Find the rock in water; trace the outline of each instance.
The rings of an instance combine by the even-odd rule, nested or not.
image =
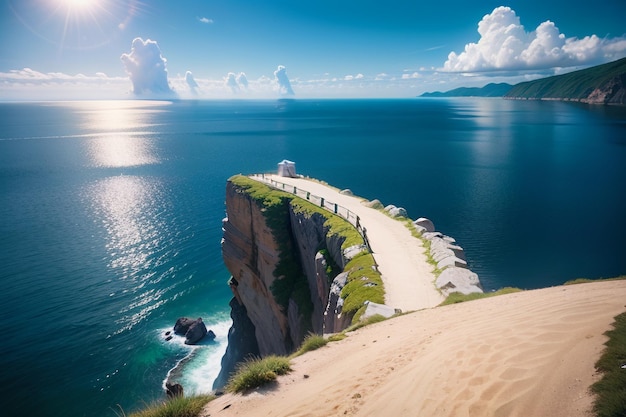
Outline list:
[[[196,320],[185,317],[180,317],[176,322],[174,328],[174,332],[179,335],[183,335],[184,336],[191,326],[195,321]]]
[[[174,327],[174,332],[180,335],[184,335],[186,339],[184,343],[190,345],[195,344],[201,340],[207,333],[207,329],[201,318],[195,320],[184,317],[180,317],[177,321]],[[213,338],[215,337],[213,334]]]
[[[183,386],[177,383],[171,384],[173,383],[166,382],[166,393],[168,398],[182,397],[183,395]]]

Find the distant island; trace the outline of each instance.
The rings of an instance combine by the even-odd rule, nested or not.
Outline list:
[[[506,83],[491,83],[481,87],[462,87],[444,92],[428,92],[421,95],[420,97],[503,97],[512,89],[513,85]]]
[[[512,85],[504,83],[496,84],[492,83],[480,88],[459,88],[444,92],[423,93],[420,97],[502,97],[506,99],[535,100],[552,100],[573,101],[594,104],[626,105],[626,58],[612,62],[565,74]]]

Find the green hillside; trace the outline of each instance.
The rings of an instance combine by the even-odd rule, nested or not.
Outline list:
[[[528,82],[524,82],[516,85],[506,94],[504,98],[523,99],[556,99],[580,101],[597,103],[626,104],[626,94],[624,90],[626,85],[626,57],[617,61],[561,75]]]

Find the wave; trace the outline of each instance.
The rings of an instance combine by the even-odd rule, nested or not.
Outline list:
[[[184,345],[185,337],[172,334],[172,339],[166,343],[173,345],[177,349],[186,350],[187,354],[177,362],[175,366],[168,371],[162,385],[164,390],[167,383],[178,383],[183,386],[185,394],[206,394],[212,391],[213,383],[221,370],[221,360],[226,350],[228,339],[228,332],[232,323],[231,319],[214,322],[206,322],[207,328],[213,331],[216,336],[214,340],[203,339],[198,345]],[[171,328],[161,329],[159,336],[163,338],[166,331],[170,332]]]

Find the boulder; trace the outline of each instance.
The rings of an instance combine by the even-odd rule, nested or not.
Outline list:
[[[166,389],[166,393],[167,397],[171,399],[177,397],[183,397],[183,388],[181,384],[177,383],[171,384],[173,383],[167,382],[166,383],[165,387]]]
[[[380,315],[386,318],[393,316],[394,314],[401,313],[401,310],[393,308],[383,304],[380,304],[369,301],[364,302],[367,306],[365,311],[361,317],[361,321],[375,315]]]
[[[185,317],[180,317],[176,322],[174,328],[174,332],[179,335],[184,335],[186,339],[184,344],[194,344],[201,340],[208,332],[206,327],[201,318],[195,320]],[[215,336],[213,333],[213,339]]]
[[[379,209],[383,209],[384,207],[380,200],[376,199],[362,203],[367,207],[379,210]]]
[[[176,334],[184,336],[191,326],[195,321],[196,320],[185,317],[180,317],[176,322],[174,326],[174,331]]]
[[[426,229],[427,232],[435,232],[435,228],[433,222],[427,218],[421,217],[414,221],[415,226],[420,226]]]
[[[340,194],[350,196],[354,196],[353,192],[349,189],[345,189],[340,191]]]
[[[408,217],[407,211],[403,208],[401,207],[397,207],[393,205],[388,205],[384,210],[392,217],[394,218],[399,217]]]
[[[473,293],[482,293],[483,291],[480,285],[480,282],[477,275],[468,269],[455,267],[449,267],[442,271],[436,281],[437,288],[441,289],[446,295],[455,292],[459,292],[466,295]]]
[[[192,345],[198,343],[208,332],[206,327],[201,318],[198,318],[189,328],[185,335],[186,341],[185,339],[185,344]]]

